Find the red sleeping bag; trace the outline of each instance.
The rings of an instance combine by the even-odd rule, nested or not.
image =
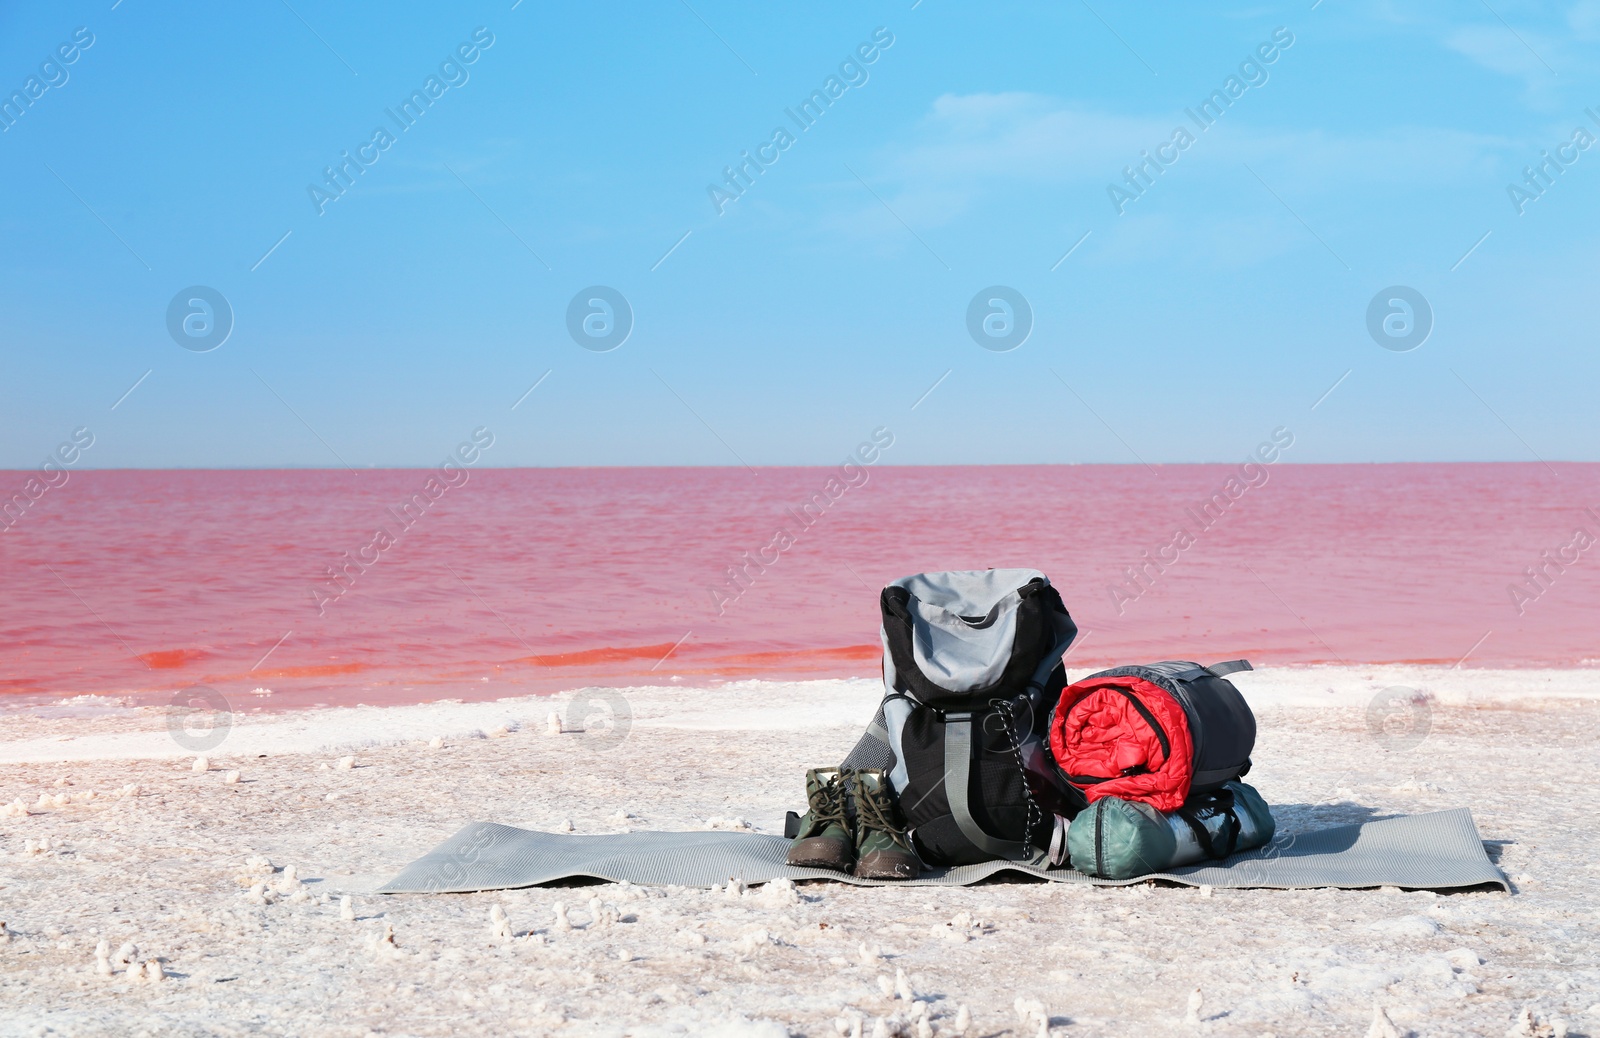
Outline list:
[[[1193,749],[1188,718],[1182,704],[1162,687],[1134,675],[1089,678],[1066,687],[1050,721],[1049,736],[1052,755],[1071,783],[1082,789],[1090,803],[1107,796],[1147,803],[1163,812],[1177,811],[1188,797],[1194,772]]]

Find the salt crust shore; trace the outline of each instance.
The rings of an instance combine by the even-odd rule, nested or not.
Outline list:
[[[1600,756],[1600,670],[1498,671],[1391,666],[1279,668],[1236,677],[1262,722],[1251,780],[1273,805],[1283,831],[1466,805],[1515,892],[1199,891],[1151,885],[1098,889],[1010,882],[967,888],[858,889],[824,882],[744,891],[654,890],[608,884],[463,895],[382,897],[364,893],[472,819],[577,833],[747,825],[771,833],[799,799],[803,767],[839,759],[876,705],[875,682],[747,683],[587,692],[592,704],[620,694],[631,717],[625,734],[563,697],[239,716],[199,772],[159,711],[110,709],[93,700],[0,716],[0,806],[0,846],[0,1034],[139,1035],[833,1035],[859,1021],[863,1033],[956,1034],[965,1007],[969,1036],[1021,1035],[1069,1035],[1472,1035],[1600,1033],[1600,957],[1595,772]],[[549,713],[590,716],[589,731],[552,734]],[[1417,702],[1395,700],[1370,718],[1373,699],[1395,685],[1417,690]]]

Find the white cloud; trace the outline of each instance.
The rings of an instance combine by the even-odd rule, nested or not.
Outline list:
[[[1062,251],[1086,228],[1086,217],[1100,230],[1089,249],[1106,262],[1122,262],[1139,255],[1204,253],[1215,265],[1232,266],[1300,247],[1299,232],[1260,191],[1245,163],[1294,204],[1325,213],[1444,189],[1492,198],[1501,189],[1504,175],[1568,132],[1539,127],[1528,140],[1516,140],[1441,127],[1395,126],[1364,134],[1266,126],[1248,122],[1249,93],[1209,130],[1201,132],[1181,111],[1150,115],[1119,114],[1044,94],[1006,93],[942,96],[917,120],[854,170],[871,186],[871,195],[852,177],[842,176],[822,189],[833,204],[804,223],[829,240],[843,237],[886,252],[922,251],[913,234],[934,250],[949,249],[951,227],[969,223],[957,236],[975,233],[982,242],[1016,231],[1003,221],[988,229],[971,223],[975,210],[1005,221],[1022,218],[1060,233]],[[1106,187],[1123,182],[1123,169],[1171,138],[1176,126],[1185,125],[1197,138],[1143,198],[1118,217]]]
[[[944,95],[936,99],[908,145],[897,148],[892,167],[904,176],[955,183],[978,176],[1054,182],[1076,176],[1103,176],[1108,168],[1119,168],[1142,150],[1169,139],[1177,117],[1126,116],[1092,109],[1044,95],[1014,92],[999,94]]]
[[[1567,19],[1568,25],[1574,34],[1581,40],[1591,41],[1600,38],[1600,0],[1579,0],[1568,11]]]
[[[1562,57],[1562,47],[1558,40],[1527,28],[1512,29],[1498,23],[1487,23],[1482,25],[1462,26],[1449,31],[1443,39],[1445,46],[1493,72],[1522,80],[1530,93],[1544,94],[1554,86],[1556,64]]]
[[[1083,189],[1103,191],[1106,184],[1121,181],[1124,167],[1141,162],[1142,153],[1170,140],[1176,127],[1183,126],[1197,137],[1166,176],[1203,176],[1220,165],[1247,162],[1285,172],[1312,189],[1344,188],[1356,183],[1435,186],[1444,180],[1476,179],[1495,168],[1506,154],[1520,155],[1527,142],[1439,127],[1396,127],[1360,136],[1313,130],[1263,128],[1244,121],[1251,95],[1247,94],[1209,130],[1201,131],[1180,111],[1159,115],[1122,115],[1038,94],[1009,93],[940,96],[903,142],[887,144],[872,168],[877,191],[906,219],[910,210],[923,220],[946,221],[986,194],[1017,189],[1020,183],[1081,185]]]

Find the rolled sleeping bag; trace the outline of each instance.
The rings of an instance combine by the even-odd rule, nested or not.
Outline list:
[[[1072,820],[1067,833],[1068,851],[1073,868],[1089,876],[1110,879],[1128,879],[1210,859],[1216,860],[1266,844],[1275,833],[1275,822],[1265,801],[1252,786],[1235,780],[1216,790],[1195,794],[1177,811],[1163,813],[1147,803],[1106,796],[1097,800]]]
[[[1225,675],[1252,669],[1247,661],[1239,660],[1203,667],[1188,661],[1168,661],[1147,665],[1117,667],[1090,675],[1064,688],[1048,722],[1051,754],[1068,781],[1082,790],[1090,804],[1105,796],[1144,802],[1163,812],[1176,811],[1193,793],[1215,789],[1248,773],[1256,734],[1255,717],[1241,694]]]

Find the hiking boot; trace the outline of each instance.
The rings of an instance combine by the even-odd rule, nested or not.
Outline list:
[[[845,787],[843,775],[839,768],[819,768],[806,771],[808,810],[800,820],[798,833],[793,840],[786,859],[790,866],[849,872],[854,861],[854,844],[845,810]]]
[[[851,772],[856,820],[856,864],[853,875],[862,878],[903,880],[916,878],[921,870],[920,860],[910,845],[888,780],[882,771],[864,769]]]

